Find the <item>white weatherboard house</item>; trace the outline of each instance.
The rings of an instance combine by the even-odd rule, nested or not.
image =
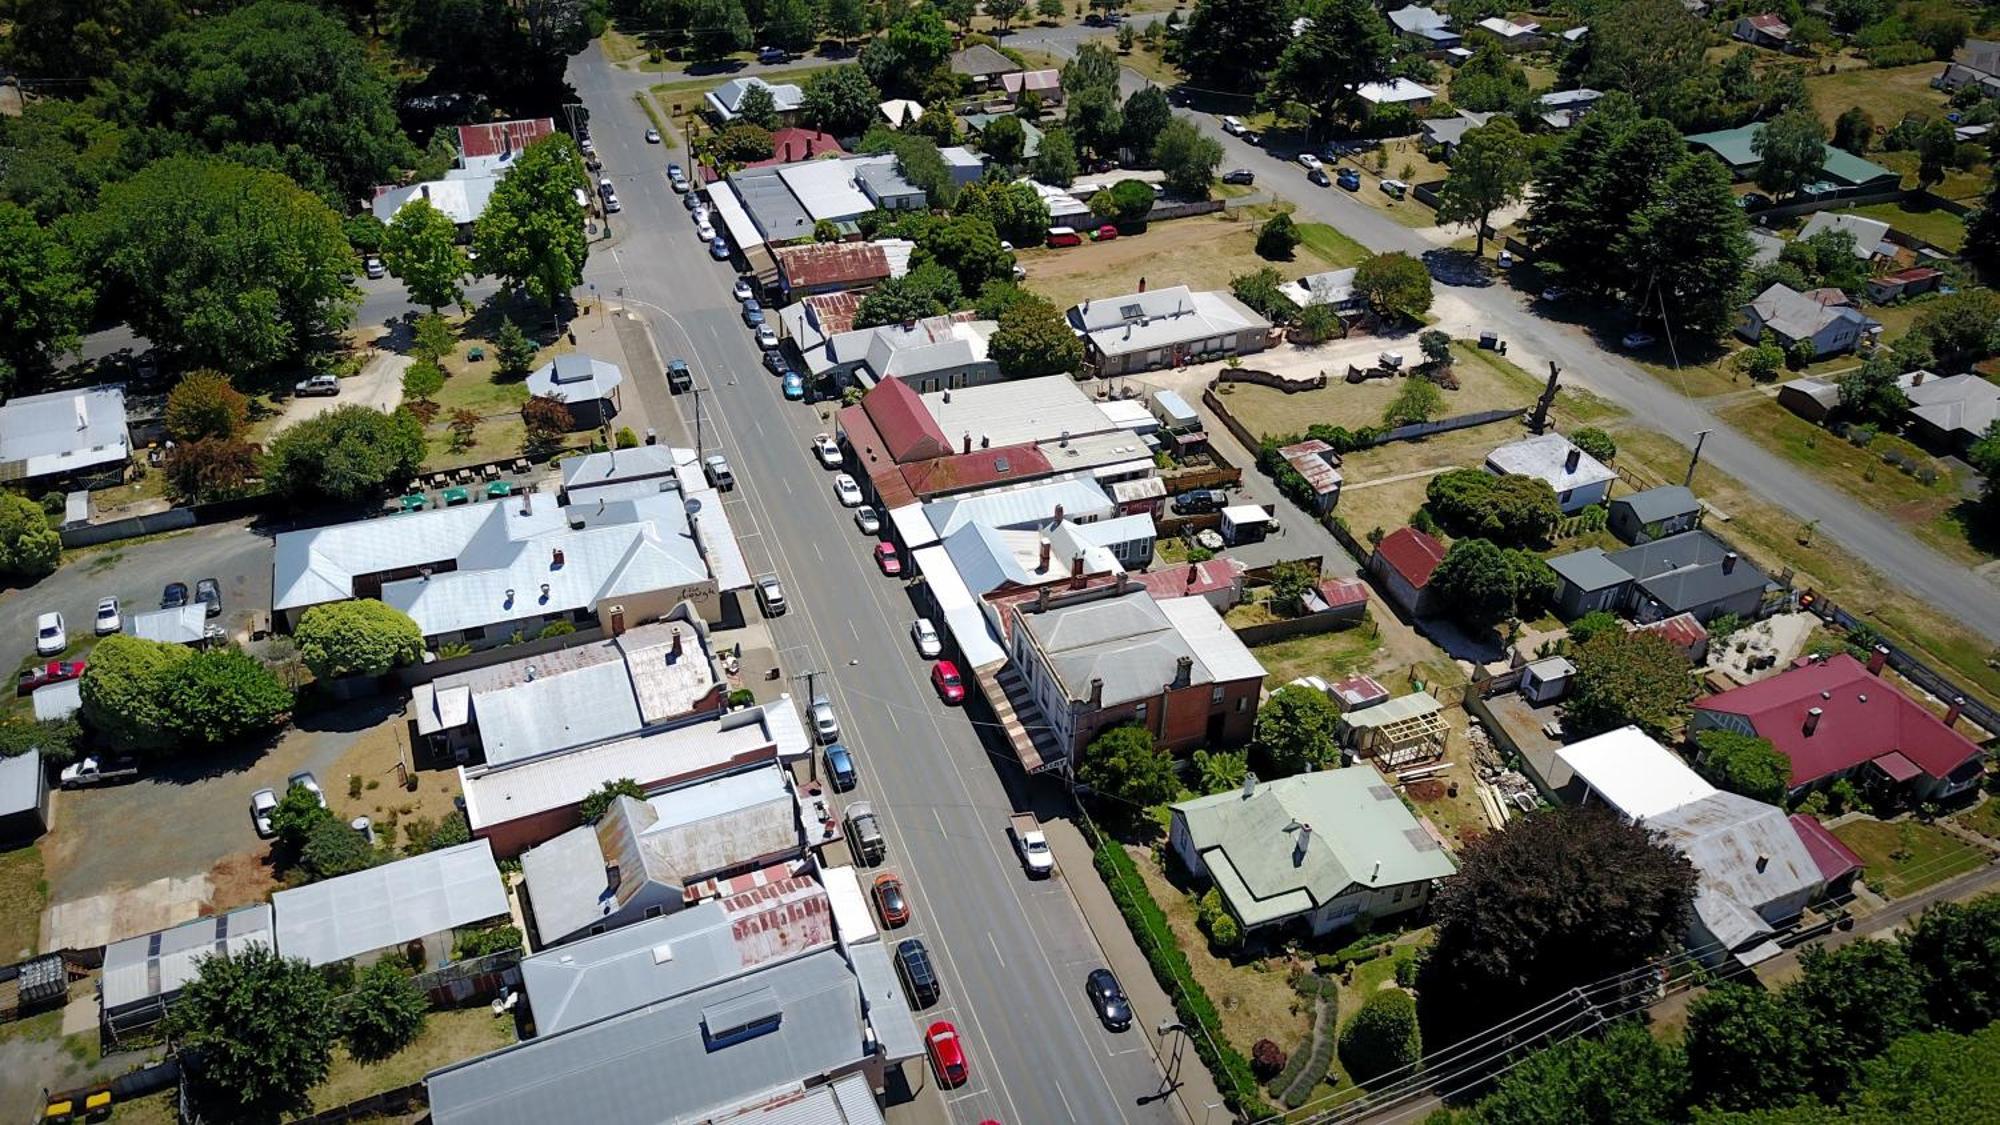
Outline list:
[[[1157,369],[1194,361],[1251,354],[1266,349],[1272,324],[1226,292],[1192,291],[1184,285],[1088,301],[1069,309],[1068,320],[1073,330],[1085,339],[1087,364],[1102,376]]]
[[[1545,481],[1555,491],[1563,513],[1573,513],[1606,500],[1616,473],[1559,434],[1549,433],[1501,446],[1491,451],[1486,458],[1485,467],[1497,475],[1529,476]]]
[[[1864,336],[1880,330],[1882,325],[1852,306],[1824,304],[1781,283],[1774,283],[1742,308],[1735,332],[1752,344],[1768,339],[1789,353],[1802,343],[1808,346],[1814,359],[1853,350]]]

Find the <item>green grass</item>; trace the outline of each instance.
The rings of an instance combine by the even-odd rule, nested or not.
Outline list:
[[[30,845],[0,854],[0,961],[11,963],[33,955],[38,950],[40,918],[48,900],[48,888],[38,847]]]
[[[1963,248],[1966,230],[1964,218],[1941,208],[1913,209],[1903,203],[1878,203],[1852,208],[1855,213],[1889,223],[1894,228],[1954,253]]]
[[[1864,878],[1871,887],[1878,886],[1891,899],[1905,896],[1984,865],[1991,857],[1985,850],[1964,842],[1933,826],[1910,820],[1893,823],[1859,819],[1832,829],[1837,837],[1861,856],[1865,867]]]
[[[1989,798],[1974,808],[1951,818],[1961,826],[1990,839],[2000,840],[2000,799]]]
[[[1931,192],[1939,197],[1970,204],[1975,203],[1982,197],[1991,180],[1986,165],[1982,164],[1968,171],[1948,169],[1942,182],[1931,187]],[[1919,159],[1915,151],[1877,152],[1868,153],[1868,159],[1882,166],[1901,173],[1904,187],[1916,187]]]
[[[1331,262],[1338,268],[1357,266],[1372,256],[1366,248],[1329,224],[1314,222],[1308,222],[1296,225],[1303,246]]]
[[[649,120],[653,128],[659,133],[663,147],[671,149],[679,146],[674,132],[663,119],[650,94],[642,91],[634,93],[633,97]]]
[[[682,114],[698,112],[703,108],[703,95],[732,79],[734,75],[724,73],[652,85],[650,89],[653,95],[660,100],[662,112],[671,112],[672,105],[679,104]],[[801,85],[811,75],[833,67],[821,66],[787,68],[779,75],[773,75],[768,80]],[[642,69],[663,69],[648,64]],[[678,63],[663,64],[672,67]]]
[[[342,1106],[365,1097],[409,1085],[436,1068],[502,1047],[515,1041],[511,1018],[497,1018],[484,1005],[457,1011],[431,1012],[419,1037],[398,1053],[377,1062],[362,1064],[350,1058],[344,1048],[337,1048],[326,1080],[312,1090],[313,1105],[322,1109]]]
[[[1348,675],[1372,665],[1378,646],[1377,629],[1370,619],[1351,628],[1292,638],[1254,647],[1251,651],[1266,670],[1265,685],[1273,690],[1300,676],[1317,675],[1330,679]]]
[[[1860,106],[1871,114],[1877,126],[1885,129],[1892,128],[1908,113],[1940,118],[1945,111],[1945,96],[1928,85],[1941,69],[1941,64],[1929,62],[1902,67],[1881,69],[1871,68],[1848,70],[1829,75],[1815,75],[1806,79],[1805,84],[1816,111],[1830,129],[1839,115],[1854,106]],[[1868,159],[1877,160],[1877,154],[1869,154]]]

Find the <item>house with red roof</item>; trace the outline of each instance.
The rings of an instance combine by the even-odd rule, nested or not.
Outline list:
[[[1437,538],[1412,527],[1404,527],[1390,533],[1379,542],[1368,560],[1367,569],[1381,585],[1386,597],[1411,617],[1431,613],[1433,606],[1428,587],[1433,573],[1445,556],[1445,547]]]
[[[1942,719],[1879,676],[1884,654],[1880,649],[1867,667],[1845,652],[1825,659],[1805,659],[1780,675],[1696,702],[1690,731],[1721,729],[1765,738],[1791,761],[1790,790],[1794,793],[1844,778],[1901,789],[1912,801],[1939,801],[1966,793],[1977,785],[1983,774],[1982,749],[1956,729],[1957,705]]]
[[[773,155],[767,159],[746,164],[744,168],[761,168],[826,157],[837,157],[847,155],[837,138],[831,134],[801,127],[783,127],[771,133]]]

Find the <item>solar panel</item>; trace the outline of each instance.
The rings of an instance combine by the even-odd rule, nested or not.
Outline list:
[[[1369,787],[1370,794],[1378,801],[1392,801],[1397,799],[1395,793],[1388,785],[1377,784]]]

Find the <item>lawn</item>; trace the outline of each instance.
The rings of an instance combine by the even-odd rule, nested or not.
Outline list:
[[[1991,839],[2000,840],[2000,800],[1989,797],[1974,808],[1959,814],[1952,818],[1958,825]]]
[[[1317,675],[1331,680],[1372,668],[1378,653],[1378,631],[1371,618],[1351,628],[1291,638],[1255,647],[1250,650],[1266,670],[1265,685],[1273,691],[1302,676]]]
[[[1890,899],[1900,898],[1984,865],[1992,857],[1984,849],[1961,841],[1937,827],[1910,820],[1893,823],[1858,819],[1832,829],[1835,835],[1862,858],[1865,868],[1863,879]]]
[[[1077,247],[1028,249],[1018,252],[1018,261],[1027,273],[1026,285],[1063,309],[1087,299],[1109,297],[1134,292],[1143,277],[1149,290],[1184,284],[1195,290],[1228,290],[1230,279],[1271,265],[1289,278],[1357,264],[1359,257],[1333,254],[1342,241],[1335,232],[1311,233],[1289,262],[1272,262],[1255,254],[1256,227],[1274,211],[1254,207],[1228,212],[1153,223],[1144,232],[1104,243],[1087,242]]]
[[[1943,517],[1962,501],[1950,463],[1939,461],[1900,437],[1884,433],[1863,448],[1799,417],[1770,399],[1760,399],[1721,411],[1718,415],[1746,436],[1862,501],[1916,530],[1918,534],[1952,556],[1977,564],[1988,557],[1966,542],[1958,524]],[[1897,452],[1939,473],[1930,485],[1882,460],[1883,453]]]
[[[1965,218],[1941,208],[1914,209],[1906,202],[1872,204],[1851,208],[1855,213],[1889,223],[1893,228],[1955,253],[1962,249],[1965,237]]]
[[[462,1010],[430,1012],[420,1038],[393,1056],[367,1065],[353,1060],[342,1047],[336,1047],[328,1078],[312,1090],[313,1105],[323,1110],[338,1107],[371,1095],[408,1086],[438,1067],[502,1047],[515,1041],[513,1019],[494,1016],[486,1006]]]
[[[1402,390],[1403,380],[1371,380],[1357,385],[1335,378],[1323,389],[1292,392],[1250,384],[1236,384],[1223,400],[1231,414],[1253,432],[1266,437],[1300,433],[1313,424],[1328,424],[1353,429],[1381,424],[1383,412]],[[1492,363],[1474,346],[1461,342],[1454,343],[1455,372],[1461,386],[1455,391],[1445,391],[1441,417],[1529,405],[1539,387],[1516,368]]]
[[[12,963],[33,955],[39,948],[39,924],[48,896],[42,858],[36,845],[27,846],[0,853],[0,962]]]
[[[1830,75],[1813,75],[1804,81],[1815,109],[1830,130],[1838,116],[1851,107],[1860,106],[1871,114],[1877,126],[1885,130],[1893,127],[1911,112],[1930,117],[1942,116],[1945,110],[1945,97],[1928,85],[1941,69],[1941,64],[1929,62],[1902,67],[1879,69],[1871,68],[1846,70]],[[1876,160],[1878,154],[1870,154],[1867,159]]]
[[[704,104],[704,95],[736,77],[732,74],[722,73],[657,84],[650,87],[651,92],[659,101],[662,110],[677,116],[697,112]],[[786,68],[780,75],[766,76],[768,81],[802,85],[809,76],[824,70],[831,69],[833,64],[823,66]],[[670,61],[664,64],[640,63],[640,69],[657,70],[679,65]]]
[[[1990,175],[1985,164],[1981,164],[1968,171],[1947,168],[1944,180],[1930,188],[1932,193],[1942,198],[1975,205],[1983,196],[1990,182]],[[1882,166],[1901,173],[1904,187],[1916,187],[1919,156],[1913,151],[1875,151],[1868,154],[1868,159]]]
[[[448,376],[444,387],[434,398],[440,409],[426,430],[428,454],[423,465],[427,469],[473,464],[520,455],[526,432],[518,411],[530,396],[524,380],[499,375],[494,340],[498,327],[497,314],[484,310],[471,320],[453,319],[459,337],[457,346],[441,362]],[[455,411],[466,409],[481,417],[471,445],[463,450],[452,449],[449,426]],[[556,353],[553,344],[540,349],[530,369],[548,361]],[[594,430],[570,435],[569,444],[586,444],[596,436]],[[469,358],[473,347],[484,350],[480,359]]]
[[[1297,229],[1304,247],[1340,268],[1358,265],[1372,256],[1366,248],[1329,224],[1315,222],[1299,223]]]
[[[1123,67],[1133,70],[1152,83],[1165,87],[1174,87],[1182,81],[1182,75],[1160,52],[1148,49],[1144,41],[1136,41],[1132,51],[1120,54],[1119,61]],[[1117,53],[1118,49],[1115,35],[1106,35],[1087,42]],[[1142,26],[1137,21],[1133,21],[1136,31]]]

